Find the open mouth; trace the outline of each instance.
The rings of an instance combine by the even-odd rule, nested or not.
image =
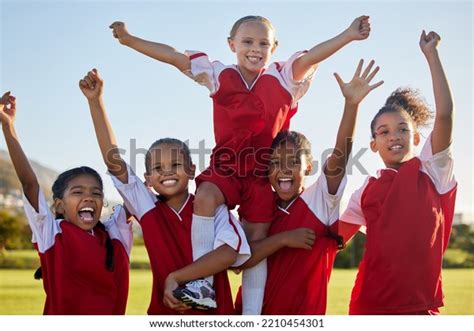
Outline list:
[[[168,187],[172,187],[176,185],[178,181],[179,180],[173,179],[166,179],[168,180],[164,180],[160,182],[163,186]]]
[[[399,144],[391,146],[389,148],[390,151],[397,151],[403,149],[403,146]]]
[[[286,192],[288,192],[291,188],[293,184],[293,180],[290,178],[280,178],[278,181],[278,185],[281,191]]]
[[[85,207],[81,209],[80,209],[78,213],[79,216],[82,221],[87,223],[91,223],[93,220],[94,209],[90,207]]]
[[[253,64],[258,64],[262,59],[262,57],[254,56],[247,56],[248,61]]]

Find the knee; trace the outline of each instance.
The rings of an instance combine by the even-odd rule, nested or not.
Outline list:
[[[194,201],[194,213],[203,216],[215,216],[215,211],[219,205],[223,204],[225,200],[222,193],[217,186],[211,183],[203,182],[198,188]]]
[[[248,241],[251,242],[267,238],[269,228],[270,227],[270,223],[252,223],[244,221],[244,230]]]

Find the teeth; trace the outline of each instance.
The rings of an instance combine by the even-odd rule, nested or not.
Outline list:
[[[94,209],[89,207],[85,207],[81,209],[80,208],[80,212],[86,212],[84,211],[93,212],[94,210]]]
[[[293,179],[289,178],[280,178],[279,181],[290,181]]]
[[[168,179],[170,180],[165,180],[161,182],[163,184],[161,185],[167,186],[171,186],[175,184],[176,184],[177,180],[175,179]]]
[[[391,150],[398,150],[402,149],[402,146],[400,145],[395,145],[389,148]]]
[[[260,61],[261,58],[259,57],[249,56],[247,57],[249,61],[254,62],[255,62],[255,63]]]

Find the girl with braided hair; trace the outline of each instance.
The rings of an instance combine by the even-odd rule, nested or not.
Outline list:
[[[26,215],[33,234],[33,242],[39,254],[42,267],[35,272],[35,279],[43,278],[43,285],[46,295],[44,314],[64,315],[95,314],[104,315],[125,314],[129,281],[129,258],[132,242],[132,230],[126,219],[126,214],[123,208],[115,208],[112,216],[104,224],[99,220],[103,205],[103,184],[100,176],[95,170],[84,166],[68,170],[59,175],[52,187],[54,203],[53,207],[55,215],[51,212],[37,179],[19,142],[13,125],[16,113],[16,99],[7,91],[0,100],[0,120],[11,159],[23,189],[24,206]]]

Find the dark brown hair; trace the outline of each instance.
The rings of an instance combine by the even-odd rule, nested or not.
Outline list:
[[[192,165],[191,153],[190,152],[188,145],[182,141],[178,139],[174,138],[161,138],[163,139],[156,140],[149,148],[145,157],[145,165],[146,171],[149,175],[151,172],[151,152],[152,150],[160,145],[176,145],[181,151],[185,157],[186,163],[187,161],[189,165]]]
[[[308,163],[312,163],[313,157],[311,151],[311,145],[310,141],[306,137],[306,136],[301,133],[294,131],[280,131],[274,139],[271,146],[272,151],[274,150],[284,142],[288,142],[294,145],[297,149],[297,155],[302,155],[306,156]]]
[[[384,113],[397,112],[407,115],[413,122],[415,129],[426,126],[433,116],[433,113],[428,106],[424,98],[420,95],[419,91],[411,88],[404,87],[400,87],[393,92],[387,99],[385,105],[377,112],[370,125],[372,137],[375,138],[375,128],[377,119]]]

